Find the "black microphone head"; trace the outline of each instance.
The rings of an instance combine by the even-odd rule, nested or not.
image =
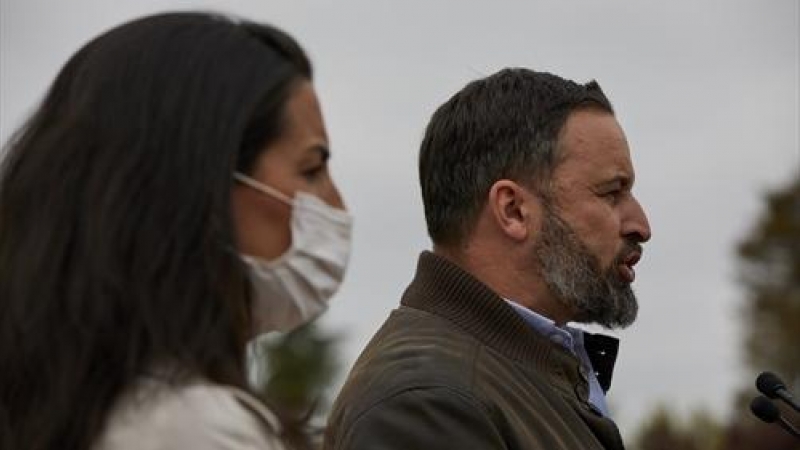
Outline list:
[[[762,421],[770,423],[777,421],[780,416],[780,411],[769,399],[763,396],[758,396],[753,399],[750,405],[751,412]]]
[[[773,398],[779,397],[778,396],[777,392],[785,388],[783,381],[778,376],[771,372],[763,372],[756,378],[756,387],[760,392],[768,397]]]

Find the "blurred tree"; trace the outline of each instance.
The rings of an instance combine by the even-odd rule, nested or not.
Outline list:
[[[743,424],[733,424],[728,427],[722,444],[719,450],[796,450],[800,449],[800,445],[797,440],[776,426],[760,423],[750,426]]]
[[[697,411],[693,412],[688,422],[682,422],[664,406],[659,406],[641,427],[632,448],[639,450],[712,450],[721,449],[720,445],[723,431],[722,426],[711,415],[704,411]]]
[[[764,212],[737,248],[740,259],[740,279],[745,289],[745,300],[740,312],[744,333],[744,360],[752,372],[746,383],[746,387],[737,393],[732,412],[725,426],[720,426],[708,415],[696,415],[689,422],[689,427],[683,426],[664,408],[660,408],[645,422],[638,433],[634,448],[641,450],[671,449],[676,450],[800,450],[800,442],[787,434],[776,425],[762,423],[750,414],[748,404],[757,393],[753,384],[756,373],[767,370],[776,372],[795,392],[800,386],[800,171],[786,186],[766,194]],[[791,423],[800,423],[800,415],[778,404],[784,415]]]
[[[339,360],[336,346],[339,340],[337,336],[323,333],[317,325],[312,323],[286,334],[272,333],[259,337],[251,344],[250,351],[251,380],[254,387],[269,406],[281,416],[288,434],[287,438],[299,448],[307,448],[317,446],[331,401],[324,396],[339,367]]]
[[[766,195],[766,209],[749,235],[743,240],[738,249],[741,260],[741,280],[746,290],[746,302],[741,311],[745,333],[745,358],[749,366],[755,371],[771,370],[778,374],[791,386],[797,387],[800,382],[800,277],[800,172],[789,185]]]
[[[722,435],[719,450],[800,450],[800,440],[795,439],[775,424],[767,424],[755,418],[749,411],[749,404],[756,394],[752,386],[740,391],[736,397],[732,416]],[[799,423],[800,415],[794,414],[786,408],[779,406],[784,416],[792,423]]]
[[[725,430],[723,424],[716,419],[707,410],[696,410],[690,415],[687,432],[690,434],[692,444],[699,450],[719,450],[723,449],[722,442]]]
[[[724,440],[725,449],[738,450],[753,449],[800,450],[800,441],[792,438],[777,426],[761,423],[750,415],[746,405],[757,394],[752,384],[756,373],[766,370],[776,372],[793,391],[800,387],[800,281],[800,171],[786,186],[766,194],[764,211],[749,234],[739,245],[740,267],[740,279],[745,288],[745,300],[741,313],[744,332],[744,359],[754,375],[739,394],[734,406],[738,413],[734,414]],[[783,410],[784,417],[797,424],[800,416],[779,405]]]

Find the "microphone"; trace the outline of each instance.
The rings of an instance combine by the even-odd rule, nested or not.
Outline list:
[[[750,405],[751,412],[759,419],[767,423],[773,423],[777,422],[785,431],[795,437],[800,439],[800,432],[792,425],[782,417],[777,407],[767,398],[763,396],[758,396],[753,399]]]
[[[778,376],[771,372],[763,372],[757,377],[756,384],[757,389],[763,394],[772,399],[779,398],[790,406],[796,411],[800,412],[800,405],[794,399],[792,395],[786,388],[784,383]]]

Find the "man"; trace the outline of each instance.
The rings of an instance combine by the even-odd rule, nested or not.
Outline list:
[[[582,86],[551,74],[510,68],[471,83],[436,110],[427,129],[420,151],[420,180],[428,228],[434,251],[421,254],[416,274],[400,303],[358,359],[335,405],[326,436],[325,449],[623,449],[623,444],[603,397],[609,385],[617,347],[614,338],[586,333],[566,325],[570,322],[597,323],[609,328],[628,326],[636,318],[637,302],[631,288],[642,243],[651,237],[646,215],[632,193],[634,175],[628,145],[608,100],[595,81]]]

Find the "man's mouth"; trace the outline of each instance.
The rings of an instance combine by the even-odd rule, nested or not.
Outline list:
[[[632,283],[635,279],[635,272],[634,267],[640,259],[642,254],[640,250],[635,250],[627,255],[618,266],[618,271],[621,277],[624,281],[628,283]]]

